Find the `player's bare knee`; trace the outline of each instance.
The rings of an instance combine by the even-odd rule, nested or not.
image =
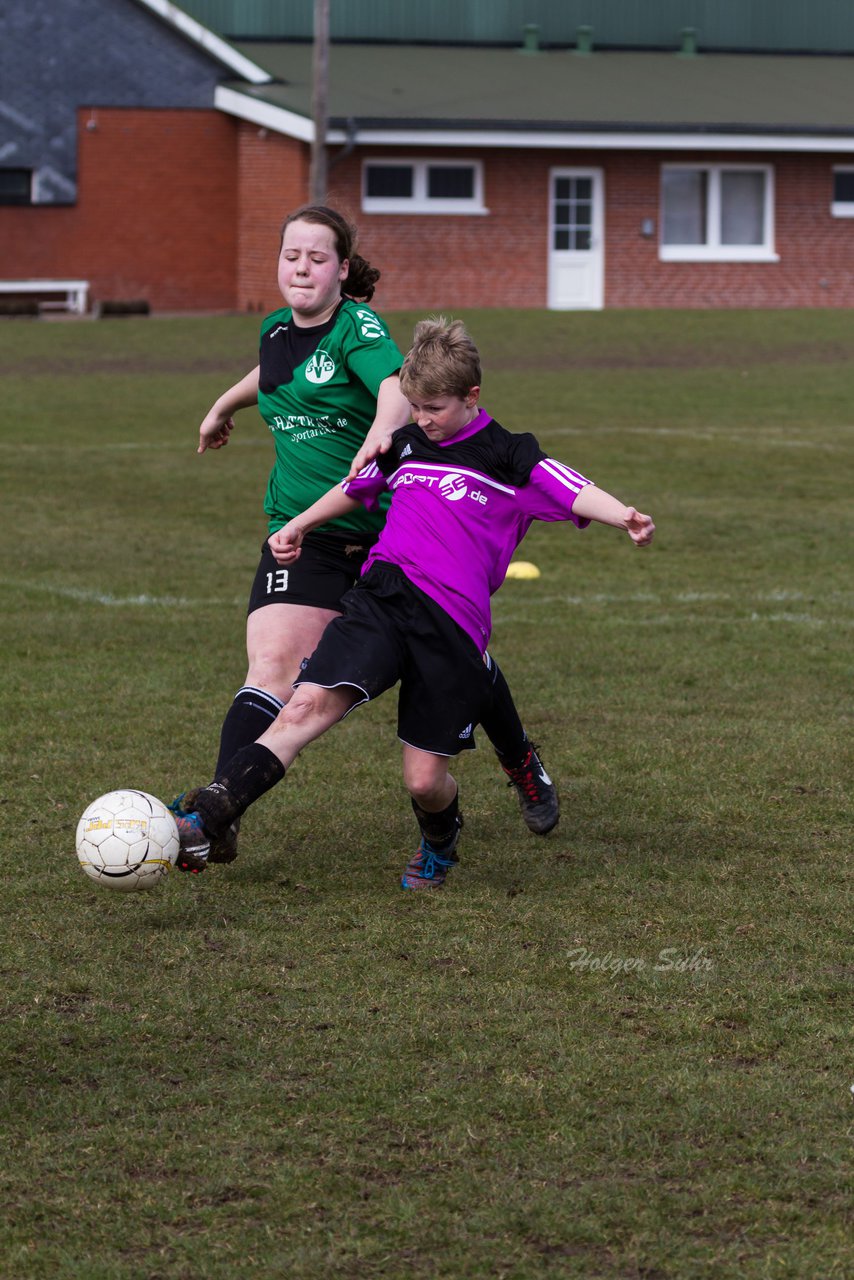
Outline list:
[[[300,686],[293,692],[290,700],[280,713],[278,718],[282,723],[297,726],[303,726],[315,719],[323,718],[328,706],[328,697],[329,691],[315,686]]]
[[[284,703],[289,701],[293,693],[293,682],[297,677],[299,669],[297,665],[291,662],[283,662],[281,656],[272,652],[268,654],[262,653],[252,655],[245,684],[268,691]]]
[[[283,709],[279,716],[279,722],[300,729],[316,726],[320,731],[329,727],[343,717],[357,699],[356,691],[347,686],[330,688],[309,684],[297,686],[290,701]]]
[[[412,798],[420,805],[432,810],[442,805],[448,785],[447,780],[447,768],[443,765],[439,767],[423,762],[406,765],[404,776],[405,784]]]

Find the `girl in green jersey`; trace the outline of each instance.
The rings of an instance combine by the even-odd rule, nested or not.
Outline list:
[[[200,425],[198,453],[228,445],[237,411],[257,404],[274,438],[276,456],[264,503],[272,535],[345,476],[357,452],[365,461],[386,448],[394,431],[410,422],[410,408],[397,383],[402,356],[379,316],[368,306],[380,273],[355,252],[355,231],[339,213],[323,206],[306,206],[289,215],[283,227],[277,281],[286,305],[263,321],[258,365],[216,400]],[[247,629],[248,673],[235,697],[222,725],[218,766],[262,735],[290,698],[303,660],[311,655],[328,623],[340,613],[339,599],[354,583],[384,520],[384,512],[369,513],[362,509],[310,534],[297,564],[286,570],[277,565],[266,541],[250,596]],[[496,704],[482,723],[520,800],[523,817],[531,830],[542,835],[556,824],[559,814],[556,791],[525,734],[501,671],[491,663]],[[193,857],[192,828],[185,820],[193,796],[189,792],[171,805],[183,837],[179,866],[199,872],[206,863]],[[211,848],[208,862],[230,862],[237,854],[236,825]]]

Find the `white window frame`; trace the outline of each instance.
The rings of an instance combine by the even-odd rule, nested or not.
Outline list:
[[[834,199],[831,203],[831,212],[832,216],[842,218],[854,218],[854,201],[838,201]],[[834,178],[837,173],[854,173],[854,166],[844,165],[834,165],[832,171]]]
[[[774,248],[774,170],[772,165],[728,162],[711,164],[693,162],[662,165],[660,195],[660,228],[663,235],[664,215],[664,201],[663,180],[665,171],[680,170],[703,171],[707,176],[707,200],[706,217],[708,241],[705,245],[684,245],[659,243],[659,257],[661,261],[736,262],[776,262],[780,260]],[[759,245],[732,245],[720,243],[721,206],[721,173],[733,171],[761,172],[765,177],[765,195],[763,225],[763,243]]]
[[[362,210],[367,213],[444,214],[483,215],[489,212],[483,202],[483,162],[479,160],[445,159],[434,157],[423,159],[396,157],[373,156],[364,158],[362,166]],[[474,196],[459,199],[447,198],[432,198],[428,196],[428,171],[431,166],[446,168],[462,168],[474,171]],[[409,197],[372,197],[367,195],[367,172],[371,165],[412,169],[413,176],[413,194]]]

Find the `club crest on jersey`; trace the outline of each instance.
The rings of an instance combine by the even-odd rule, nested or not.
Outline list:
[[[318,349],[307,363],[305,369],[305,376],[308,381],[316,385],[324,384],[332,378],[336,370],[335,362],[324,349]]]
[[[439,486],[442,496],[449,501],[456,501],[461,499],[467,495],[467,487],[463,476],[457,473],[450,473],[442,478]]]

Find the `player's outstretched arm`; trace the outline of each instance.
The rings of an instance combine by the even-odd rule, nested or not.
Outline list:
[[[269,537],[268,542],[277,564],[289,565],[299,557],[303,540],[307,533],[319,526],[349,513],[361,505],[359,501],[351,498],[343,492],[340,485],[336,485],[307,509]]]
[[[592,484],[584,487],[574,501],[572,510],[574,515],[625,530],[636,546],[645,546],[651,542],[655,531],[655,526],[650,516],[640,513],[633,507],[627,506],[607,492]]]
[[[199,444],[196,452],[202,455],[208,448],[218,449],[227,445],[234,426],[233,416],[238,410],[258,404],[259,368],[257,367],[217,399],[201,423],[199,431]]]
[[[370,462],[390,448],[394,432],[409,422],[411,418],[409,403],[400,389],[398,375],[394,374],[383,381],[380,385],[377,398],[377,408],[374,420],[362,444],[353,459],[347,479],[353,479]]]

